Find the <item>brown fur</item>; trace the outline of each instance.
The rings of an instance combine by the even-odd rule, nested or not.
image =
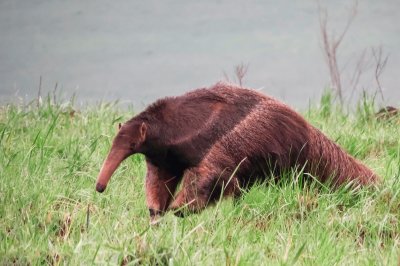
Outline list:
[[[152,218],[170,209],[176,210],[184,207],[193,212],[201,210],[220,195],[240,195],[240,187],[252,184],[255,180],[267,178],[272,175],[277,176],[283,171],[292,168],[300,168],[323,181],[331,180],[334,185],[340,185],[349,181],[362,185],[374,183],[379,179],[374,173],[347,153],[285,104],[255,91],[224,83],[218,83],[211,88],[194,90],[182,96],[162,99],[156,102],[122,126],[114,141],[109,155],[103,166],[98,179],[97,190],[102,192],[113,172],[122,160],[134,153],[141,153],[146,156],[147,166],[146,188],[147,202]],[[176,186],[182,181],[182,190],[175,194]]]

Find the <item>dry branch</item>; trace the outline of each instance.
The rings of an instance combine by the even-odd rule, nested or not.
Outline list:
[[[353,21],[357,13],[357,0],[352,8],[346,23],[346,25],[339,37],[335,37],[332,33],[329,37],[328,30],[328,14],[326,9],[322,9],[318,4],[319,16],[319,21],[323,44],[323,49],[325,57],[329,70],[332,88],[334,89],[341,102],[343,102],[342,84],[341,79],[341,75],[338,64],[337,59],[337,51],[339,47],[342,42],[344,37]]]
[[[234,76],[233,78],[234,82],[241,86],[243,86],[244,82],[244,77],[246,76],[248,69],[249,65],[247,64],[242,63],[240,64],[235,66],[234,69]],[[229,82],[231,81],[228,74],[224,71],[223,74],[225,80]]]
[[[383,101],[384,99],[383,90],[380,81],[380,76],[382,73],[387,63],[388,59],[388,55],[384,56],[383,55],[382,46],[377,47],[379,48],[371,48],[371,50],[373,57],[375,61],[375,80],[377,84],[378,88],[379,93],[380,92],[382,99]]]

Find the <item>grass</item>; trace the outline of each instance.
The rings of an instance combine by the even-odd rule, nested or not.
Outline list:
[[[95,264],[222,265],[363,265],[397,265],[400,254],[400,137],[399,117],[379,122],[374,116],[375,108],[373,102],[368,100],[361,101],[355,111],[347,112],[331,103],[330,97],[324,96],[318,106],[311,107],[303,113],[308,120],[369,166],[383,178],[379,187],[353,191],[345,188],[331,190],[315,183],[303,184],[295,172],[289,172],[280,184],[261,184],[254,187],[235,205],[230,199],[223,200],[199,214],[179,219],[168,213],[159,226],[150,228],[144,193],[145,159],[139,155],[127,159],[113,177],[105,193],[95,194],[95,181],[102,162],[108,151],[118,123],[132,117],[132,112],[120,110],[113,104],[102,104],[75,112],[71,103],[52,103],[49,98],[38,107],[34,104],[24,105],[11,104],[0,107],[0,265],[53,264],[88,265]]]

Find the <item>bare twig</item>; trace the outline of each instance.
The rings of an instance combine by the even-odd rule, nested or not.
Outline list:
[[[384,99],[383,90],[380,81],[380,76],[382,73],[387,63],[388,59],[388,55],[384,56],[383,55],[382,46],[380,46],[377,48],[372,47],[371,50],[373,57],[375,61],[375,80],[377,84],[379,92],[380,92],[382,99],[383,101]]]
[[[248,69],[249,65],[247,64],[247,65],[243,63],[240,64],[235,66],[234,69],[234,75],[232,79],[234,82],[241,86],[243,86],[244,82],[244,77],[246,76]],[[223,74],[224,79],[228,82],[231,82],[231,79],[230,79],[228,74],[224,71]]]
[[[329,70],[330,74],[331,84],[337,95],[343,104],[343,97],[342,88],[341,75],[337,60],[337,51],[344,37],[348,31],[357,13],[358,2],[356,1],[351,11],[347,20],[346,25],[339,37],[337,39],[332,33],[329,37],[328,30],[328,14],[326,9],[322,9],[318,3],[320,29],[322,37],[323,47],[325,57]]]
[[[370,67],[369,61],[370,61],[367,55],[367,49],[364,49],[358,59],[352,76],[350,82],[351,87],[352,85],[352,89],[349,101],[351,101],[355,92],[356,91],[361,77],[365,70]]]
[[[237,79],[238,84],[241,86],[243,85],[243,80],[248,70],[248,65],[241,63],[235,67],[235,75]]]
[[[354,4],[351,9],[344,28],[340,35],[336,37],[331,33],[330,35],[328,28],[328,13],[326,9],[321,8],[318,1],[319,20],[320,30],[323,47],[323,51],[328,68],[331,82],[331,87],[335,92],[341,103],[343,104],[343,86],[342,72],[348,63],[354,60],[349,60],[340,70],[337,58],[337,51],[357,14],[358,1],[355,0]],[[384,56],[382,47],[371,48],[371,55],[367,49],[363,50],[359,57],[356,59],[354,71],[348,81],[348,87],[351,88],[350,102],[354,93],[358,89],[361,77],[367,70],[374,69],[374,77],[378,87],[376,93],[380,93],[382,100],[384,100],[383,89],[380,81],[380,77],[388,61],[388,55]]]

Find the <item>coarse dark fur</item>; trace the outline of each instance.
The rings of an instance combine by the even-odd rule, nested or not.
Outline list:
[[[239,195],[242,187],[251,184],[256,180],[267,178],[272,175],[277,176],[283,171],[292,168],[302,169],[322,181],[328,180],[336,186],[351,181],[355,184],[365,185],[377,182],[379,178],[370,170],[347,153],[285,104],[255,91],[224,83],[219,83],[210,88],[198,89],[178,97],[172,97],[159,100],[124,124],[115,138],[110,152],[99,175],[97,186],[99,193],[104,190],[110,177],[122,160],[135,153],[145,154],[147,165],[146,190],[147,202],[152,218],[170,209],[176,210],[183,208],[195,212],[204,208],[222,193],[226,195]],[[175,194],[177,186],[182,181],[182,190]]]

